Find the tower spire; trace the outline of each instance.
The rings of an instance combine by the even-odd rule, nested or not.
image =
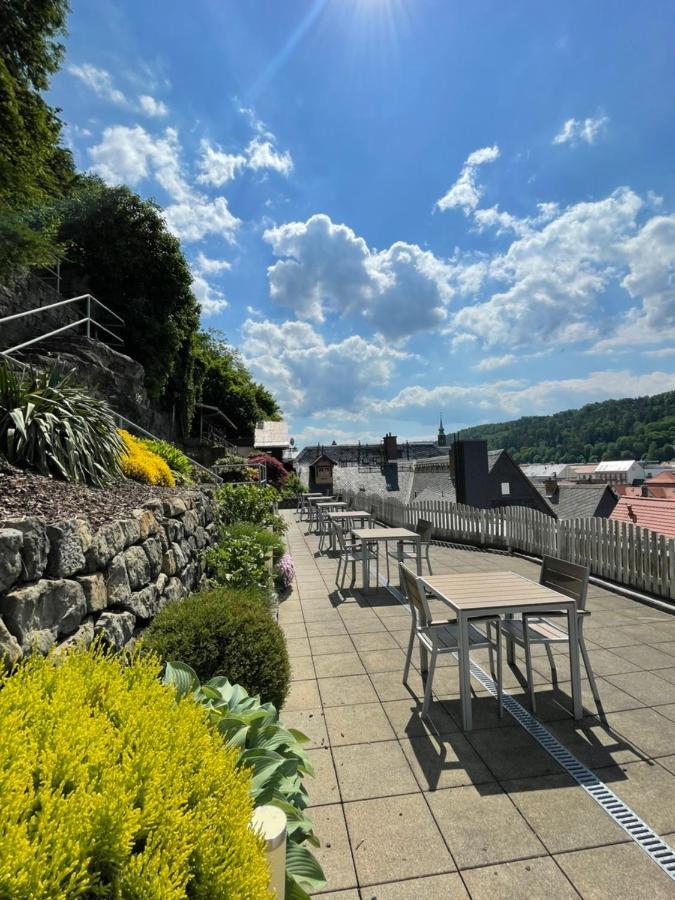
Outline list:
[[[439,446],[446,447],[446,437],[442,420],[442,413],[439,416],[439,423],[438,438],[437,442]]]

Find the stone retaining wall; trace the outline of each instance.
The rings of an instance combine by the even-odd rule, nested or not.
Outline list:
[[[205,570],[201,551],[216,541],[215,504],[208,492],[190,491],[177,498],[149,500],[129,518],[108,523],[93,534],[84,518],[46,524],[39,518],[12,518],[0,522],[0,658],[11,663],[32,652],[45,653],[55,644],[68,646],[78,641],[88,646],[98,633],[113,647],[122,648],[168,603],[197,588]]]

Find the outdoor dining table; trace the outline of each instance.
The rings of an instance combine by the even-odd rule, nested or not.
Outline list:
[[[327,518],[331,521],[353,523],[357,521],[361,523],[361,527],[366,527],[372,524],[373,518],[372,514],[364,510],[342,510],[342,511],[327,512]],[[330,539],[330,547],[331,551],[336,551],[335,540],[335,535],[331,528]]]
[[[316,509],[316,503],[330,501],[336,499],[334,495],[316,494],[316,495],[307,497],[307,501],[308,521],[311,523],[315,517]]]
[[[393,541],[399,543],[404,541],[415,543],[416,547],[417,574],[421,573],[421,535],[406,528],[397,528],[378,527],[374,528],[352,529],[352,535],[355,540],[361,542],[362,548],[362,566],[363,588],[367,589],[370,583],[369,572],[369,564],[367,550],[368,544]]]
[[[494,615],[509,616],[527,613],[544,614],[554,612],[562,612],[567,614],[569,641],[569,653],[573,699],[574,719],[582,718],[582,706],[576,601],[511,571],[497,571],[425,576],[420,579],[428,591],[451,609],[456,614],[459,667],[460,695],[463,728],[466,732],[472,728],[472,711],[470,685],[469,626],[471,619]],[[422,670],[427,665],[423,653]]]
[[[338,501],[337,499],[327,499],[314,501],[314,520],[317,530],[319,529],[319,511],[326,513],[345,508],[347,504],[345,501]]]
[[[318,499],[325,496],[325,495],[319,492],[303,492],[301,495],[302,499],[301,516],[302,519],[306,511],[309,518],[310,506],[312,499]]]

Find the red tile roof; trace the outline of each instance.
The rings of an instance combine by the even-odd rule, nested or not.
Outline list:
[[[647,485],[656,484],[675,484],[675,472],[669,471],[664,471],[659,474],[647,480]]]
[[[621,497],[610,516],[612,520],[629,522],[649,529],[670,537],[675,537],[675,499],[647,498]]]

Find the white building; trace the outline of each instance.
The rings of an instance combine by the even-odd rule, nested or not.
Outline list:
[[[573,466],[569,464],[562,463],[558,464],[524,464],[520,466],[523,473],[531,480],[539,481],[551,479],[560,480],[564,480],[573,476]]]
[[[597,464],[593,477],[593,481],[599,481],[611,483],[619,483],[632,484],[636,481],[640,481],[645,479],[645,471],[639,463],[635,460],[618,460],[616,461],[604,461]]]

